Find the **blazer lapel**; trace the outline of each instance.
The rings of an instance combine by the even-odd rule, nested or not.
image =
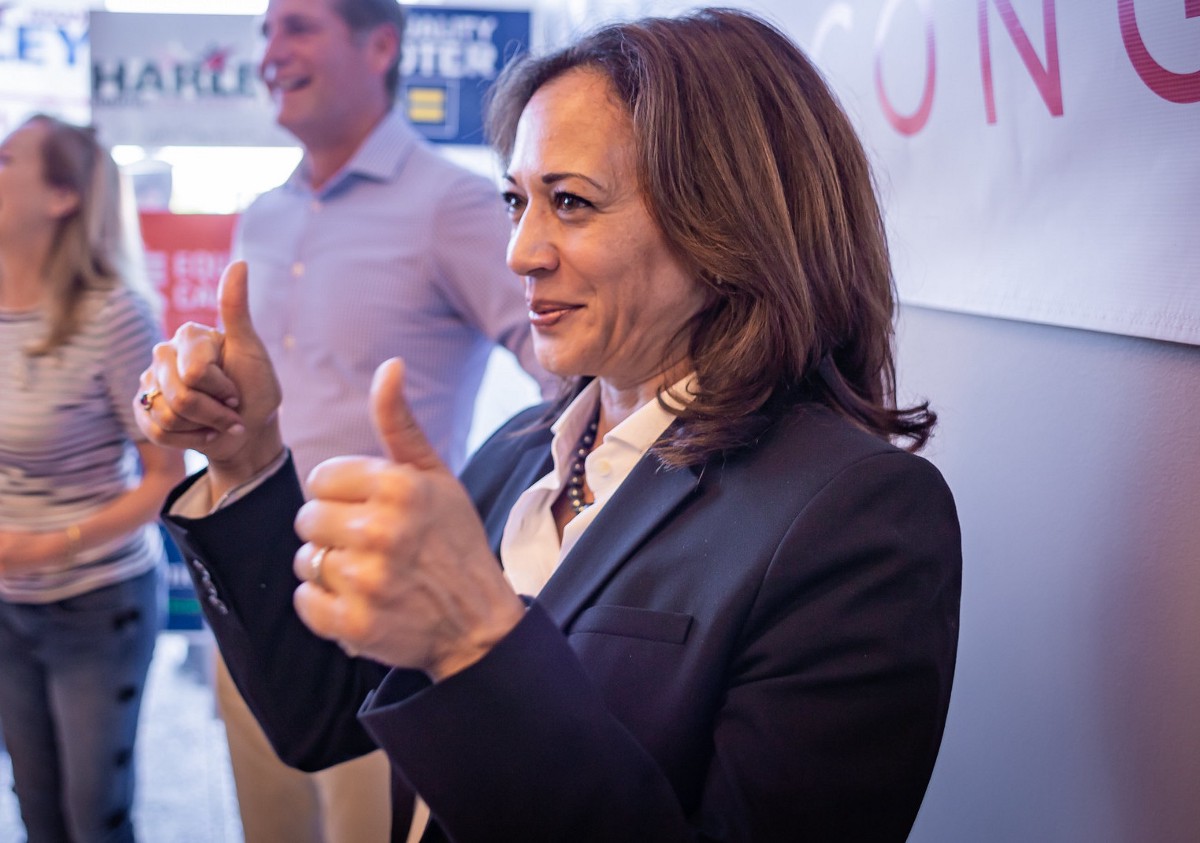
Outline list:
[[[647,453],[639,462],[579,539],[539,594],[537,600],[550,614],[561,629],[566,629],[577,614],[646,537],[660,525],[698,486],[700,473],[689,469],[663,469],[655,456]]]
[[[511,473],[490,509],[485,525],[489,543],[494,554],[499,557],[501,541],[509,513],[522,493],[552,469],[553,462],[550,449],[543,443],[538,441],[523,453],[512,468]]]

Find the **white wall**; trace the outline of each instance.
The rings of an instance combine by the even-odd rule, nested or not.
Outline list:
[[[1200,348],[1169,343],[912,308],[904,311],[899,352],[903,391],[930,397],[942,419],[928,454],[946,475],[958,502],[964,537],[964,579],[959,665],[942,752],[911,840],[943,843],[1029,841],[1191,843],[1200,830],[1200,568]]]

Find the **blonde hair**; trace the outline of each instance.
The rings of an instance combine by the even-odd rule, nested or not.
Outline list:
[[[111,290],[123,283],[157,310],[158,300],[146,277],[143,248],[131,191],[108,150],[98,142],[94,128],[75,125],[45,114],[38,114],[28,119],[24,125],[39,125],[47,130],[41,146],[44,182],[78,196],[78,206],[60,219],[42,272],[45,285],[48,330],[43,339],[25,351],[30,356],[47,355],[65,343],[79,330],[84,299],[88,292]]]

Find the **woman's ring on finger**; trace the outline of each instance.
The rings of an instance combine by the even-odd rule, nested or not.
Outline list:
[[[322,577],[323,573],[322,568],[326,555],[329,549],[327,546],[320,546],[310,559],[310,574],[309,581],[320,588],[325,589],[326,587]]]
[[[138,402],[142,409],[148,413],[152,412],[154,400],[163,393],[158,387],[153,387],[141,393],[138,397]]]

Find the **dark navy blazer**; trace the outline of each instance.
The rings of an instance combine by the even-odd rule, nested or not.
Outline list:
[[[291,522],[302,496],[290,467],[240,502],[202,520],[168,518],[168,525],[192,566],[205,609],[233,677],[283,759],[304,769],[319,769],[381,746],[393,761],[396,841],[406,838],[414,788],[429,803],[435,819],[425,840],[491,841],[904,840],[917,813],[941,742],[955,662],[961,575],[960,533],[951,494],[933,465],[869,435],[823,407],[806,403],[770,428],[752,447],[691,469],[665,469],[650,455],[640,462],[582,536],[511,634],[480,662],[434,686],[421,674],[351,658],[307,631],[292,610],[294,535]],[[537,410],[515,417],[480,449],[462,474],[497,554],[505,519],[517,496],[550,469],[549,431],[528,429]]]

